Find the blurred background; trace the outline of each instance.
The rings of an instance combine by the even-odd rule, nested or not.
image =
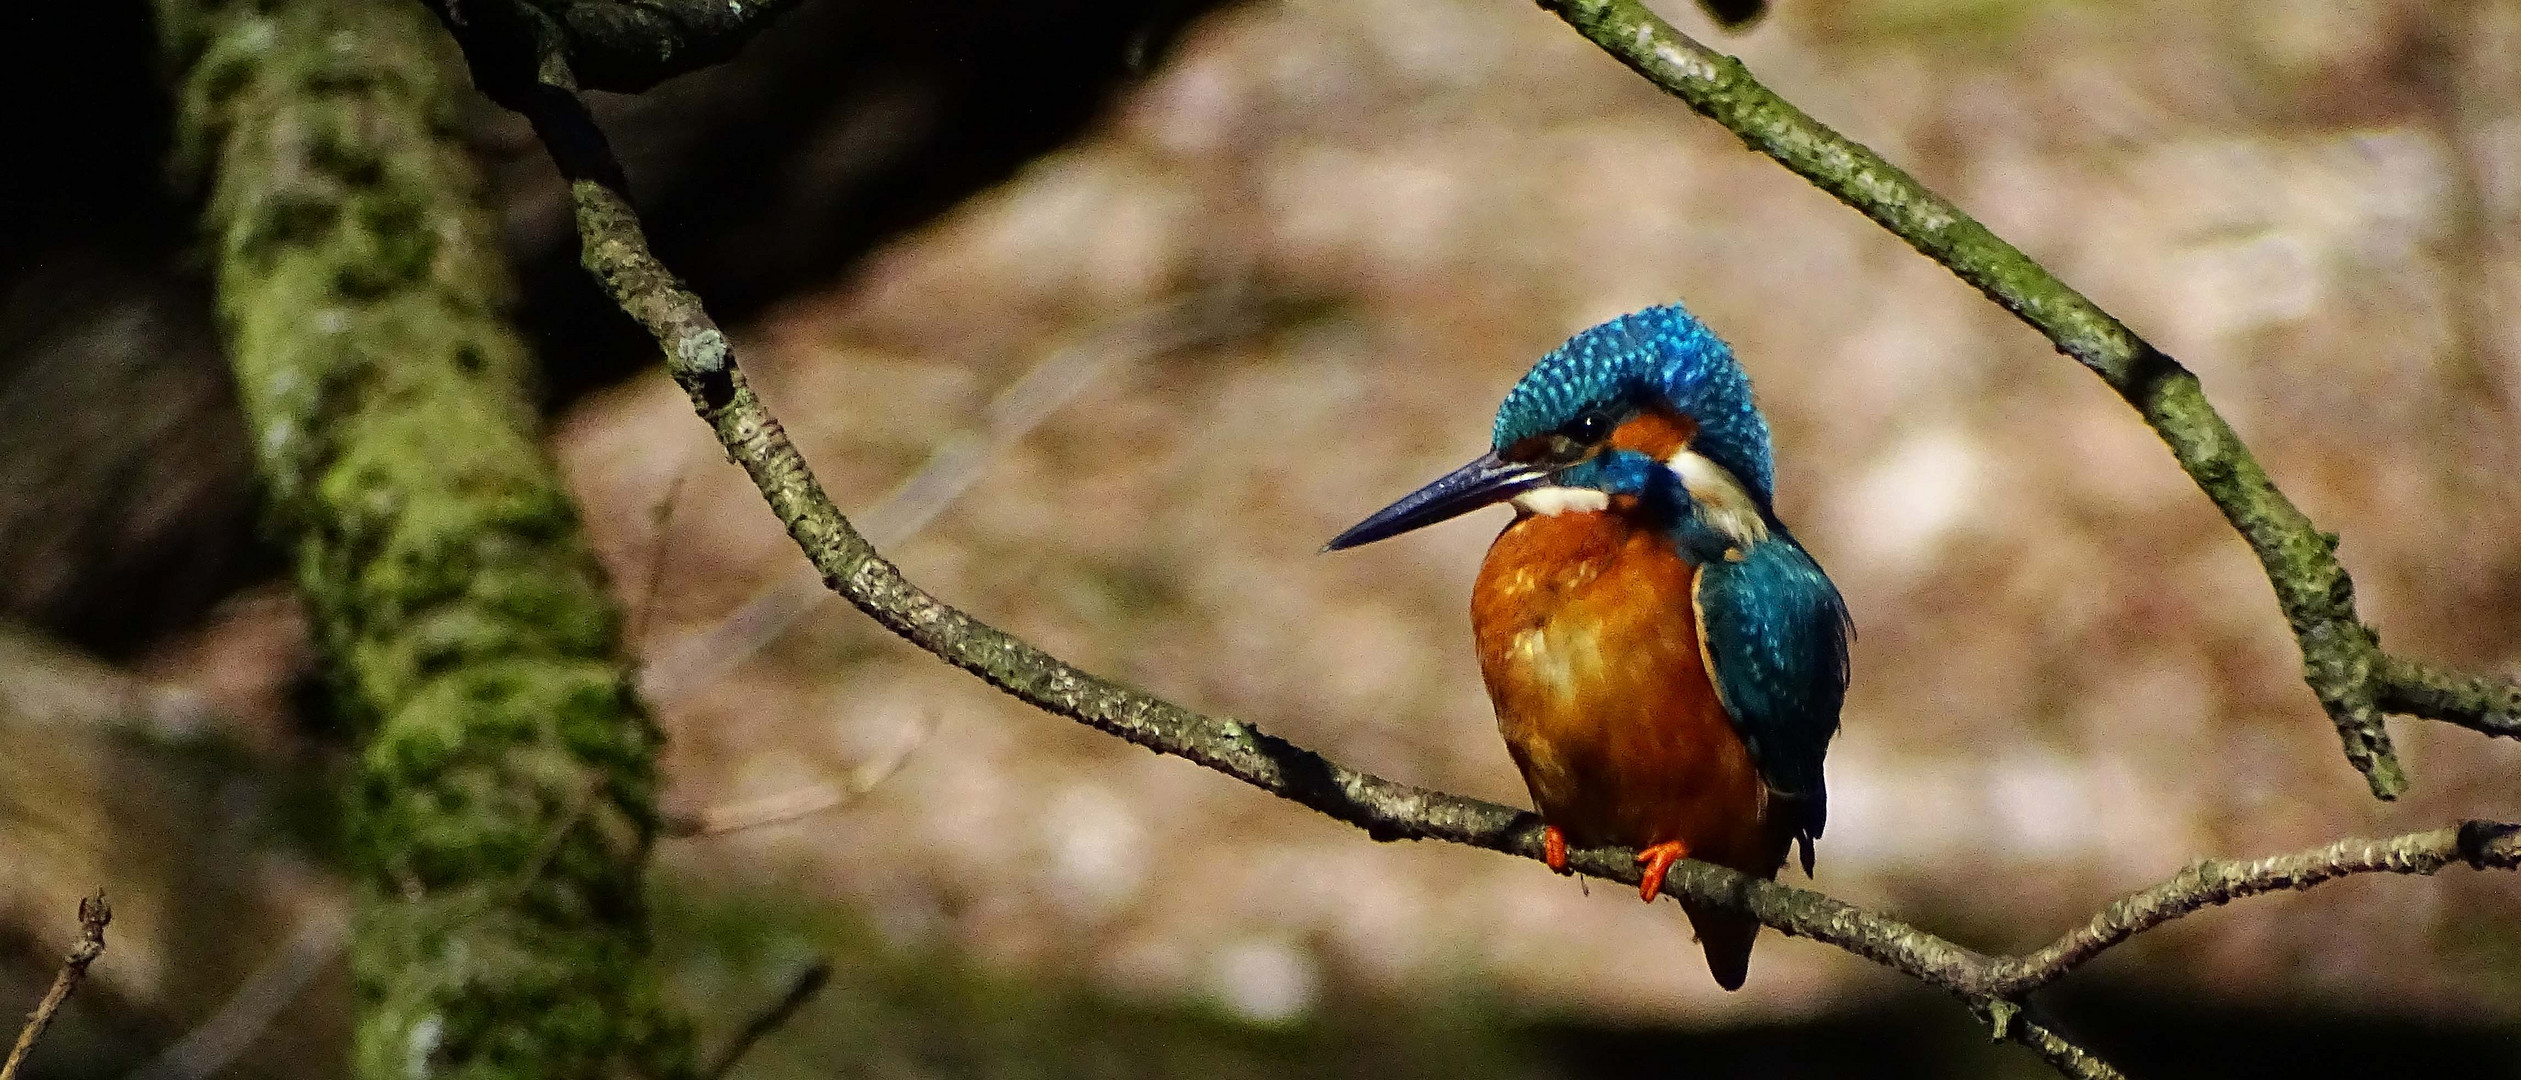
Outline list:
[[[1778,432],[1780,510],[1843,587],[1861,629],[1817,887],[1992,951],[2029,948],[2189,862],[2521,813],[2521,747],[2418,721],[2392,725],[2416,790],[2380,805],[2344,762],[2254,560],[2119,399],[1950,275],[1641,82],[1542,11],[1498,0],[972,0],[922,5],[809,0],[730,65],[603,105],[667,260],[694,280],[834,495],[931,591],[1080,664],[1393,778],[1523,805],[1469,652],[1466,596],[1500,511],[1333,558],[1322,539],[1482,448],[1496,400],[1537,354],[1600,318],[1679,298],[1735,345]],[[832,981],[735,1076],[2043,1076],[1950,1003],[1832,948],[1769,936],[1741,993],[1714,988],[1677,913],[1467,848],[1392,844],[1001,698],[831,602],[636,334],[579,277],[561,187],[524,127],[485,105],[469,118],[524,286],[520,314],[546,357],[551,438],[629,610],[682,835],[659,844],[659,945],[705,1043],[724,1039],[820,959]],[[1658,10],[1966,208],[2190,366],[2287,492],[2343,543],[2364,611],[2394,651],[2511,676],[2521,660],[2521,2],[2380,0],[1793,0],[1736,36],[1665,0]],[[250,457],[213,337],[191,202],[165,181],[168,111],[145,5],[103,1],[0,14],[13,145],[35,148],[0,186],[0,990],[31,1002],[71,930],[72,898],[104,882],[117,900],[114,947],[38,1064],[49,1076],[315,1076],[339,1073],[348,998],[332,794],[346,748],[315,716],[303,620],[258,521]],[[2521,880],[2469,873],[2356,880],[2195,916],[2117,950],[2044,998],[2059,1024],[2137,1075],[2521,1074]]]

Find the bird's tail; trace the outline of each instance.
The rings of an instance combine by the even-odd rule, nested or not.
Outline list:
[[[1760,922],[1735,913],[1702,909],[1684,904],[1684,909],[1691,923],[1715,981],[1726,991],[1737,990],[1744,984],[1753,944],[1761,929]]]

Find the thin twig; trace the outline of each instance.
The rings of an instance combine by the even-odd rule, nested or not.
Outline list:
[[[915,470],[855,519],[873,543],[889,550],[913,538],[974,484],[991,461],[1039,426],[1112,367],[1245,332],[1255,320],[1255,305],[1247,287],[1226,284],[1150,305],[1108,321],[1073,342],[1054,349],[990,401],[981,426],[949,437]],[[721,620],[657,648],[640,670],[640,693],[651,702],[670,701],[703,688],[783,636],[801,618],[831,598],[831,592],[806,572],[765,585]]]
[[[126,1080],[196,1080],[222,1072],[265,1031],[326,967],[348,951],[351,929],[342,913],[327,909],[305,919],[283,950],[267,961],[231,994],[219,1010],[148,1063],[126,1075]],[[545,833],[505,888],[481,893],[481,903],[514,903],[531,889],[591,809],[597,785],[591,782],[572,791],[561,816]],[[424,892],[415,882],[404,885],[406,897]]]
[[[655,607],[659,600],[667,567],[666,557],[673,537],[673,518],[681,491],[689,475],[689,468],[680,467],[652,507],[649,516],[650,535],[643,586],[638,603],[622,638],[635,649],[645,650],[647,632],[653,621]],[[653,694],[645,694],[643,668],[643,692],[652,706],[657,702]]]
[[[1207,716],[1085,672],[938,600],[907,580],[840,514],[776,419],[747,383],[725,338],[697,300],[650,252],[614,158],[570,84],[561,58],[548,55],[532,76],[489,86],[502,101],[527,113],[571,186],[585,265],[622,308],[647,327],[663,349],[668,367],[735,463],[744,468],[829,587],[894,633],[1020,700],[1163,753],[1182,757],[1365,830],[1377,840],[1440,839],[1540,859],[1540,822],[1532,815],[1487,802],[1395,782],[1350,769],[1237,721]],[[2114,1078],[2116,1071],[2052,1030],[2020,1018],[2020,998],[2138,931],[2243,896],[2363,873],[2429,874],[2454,863],[2510,869],[2521,865],[2521,825],[2473,821],[2457,827],[2378,841],[2351,841],[2249,864],[2201,864],[2164,884],[2125,898],[2045,950],[2022,957],[1994,957],[1824,895],[1687,859],[1665,881],[1664,892],[1699,905],[1740,912],[1785,933],[1832,944],[1955,995],[1988,1018],[1998,1035],[2022,1043],[2069,1077]],[[1639,880],[1632,851],[1600,849],[1569,853],[1568,865],[1579,873],[1631,884]]]
[[[938,728],[937,714],[925,711],[889,753],[857,765],[842,784],[816,783],[765,797],[732,804],[713,805],[696,813],[666,814],[661,823],[661,835],[677,837],[718,836],[792,821],[838,809],[863,797],[897,773],[919,747],[925,744]]]
[[[2013,998],[2057,979],[2073,968],[2141,932],[2202,909],[2269,892],[2304,889],[2349,875],[2379,872],[2428,876],[2454,863],[2511,869],[2521,857],[2521,847],[2513,843],[2514,826],[2473,820],[2457,826],[2383,840],[2348,839],[2308,851],[2253,860],[2205,860],[2189,866],[2167,881],[2137,892],[2108,905],[2085,925],[2032,953],[1997,960],[1987,992]]]
[[[2043,1025],[2024,1020],[2016,1020],[2005,1036],[2030,1049],[2060,1073],[2075,1080],[2125,1080],[2124,1075],[2111,1065]]]
[[[26,1056],[55,1018],[58,1012],[84,977],[89,967],[105,950],[104,932],[111,919],[111,910],[102,891],[81,900],[78,909],[82,935],[68,952],[49,988],[23,1028],[4,1063],[0,1063],[0,1080],[15,1080]]]
[[[714,805],[697,812],[670,813],[664,816],[659,829],[662,837],[693,838],[719,836],[793,821],[839,809],[853,801],[853,793],[842,786],[826,782],[818,782],[766,796],[735,803]]]
[[[155,1059],[127,1074],[126,1080],[197,1080],[223,1072],[303,993],[313,980],[345,951],[349,934],[348,922],[341,911],[328,907],[308,915],[283,949],[259,966],[213,1015],[162,1051]]]
[[[2394,656],[2382,656],[2378,676],[2382,682],[2378,705],[2390,711],[2453,723],[2492,735],[2521,739],[2521,683],[2448,671]]]
[[[801,1009],[827,984],[832,972],[832,965],[828,959],[818,957],[792,979],[782,997],[751,1020],[731,1038],[698,1074],[698,1080],[725,1080],[747,1052],[764,1037],[781,1027]]]

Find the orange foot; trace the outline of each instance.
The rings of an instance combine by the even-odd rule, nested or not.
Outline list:
[[[1668,841],[1641,849],[1635,856],[1635,862],[1645,868],[1641,876],[1640,897],[1647,902],[1653,902],[1661,892],[1666,877],[1672,865],[1689,854],[1686,845],[1679,841]]]
[[[1544,862],[1553,872],[1563,875],[1570,874],[1567,863],[1567,842],[1563,831],[1554,826],[1545,826],[1544,835]]]

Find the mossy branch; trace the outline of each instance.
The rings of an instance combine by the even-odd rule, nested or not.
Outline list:
[[[616,302],[654,335],[674,376],[734,463],[743,468],[829,587],[895,634],[1026,703],[1165,754],[1187,759],[1351,825],[1379,840],[1441,840],[1540,860],[1542,823],[1528,812],[1362,773],[1232,719],[1208,716],[1078,669],[927,594],[880,555],[837,509],[773,414],[750,387],[725,337],[694,295],[653,256],[626,191],[620,169],[557,58],[547,54],[531,65],[496,71],[484,90],[528,116],[571,185],[583,264]],[[2366,873],[2430,874],[2455,863],[2510,869],[2521,865],[2521,826],[2473,821],[2460,826],[2377,841],[2346,841],[2311,851],[2242,863],[2202,862],[2160,886],[2126,897],[2045,949],[2019,956],[1992,956],[1820,893],[1751,877],[1697,860],[1684,860],[1665,881],[1664,894],[1743,913],[1778,931],[1832,944],[1952,994],[1989,1020],[1997,1035],[2024,1044],[2066,1075],[2093,1080],[2119,1076],[2114,1068],[2022,1013],[2023,998],[2134,934],[2184,915],[2250,895]],[[1640,879],[1632,850],[1598,849],[1570,852],[1568,867],[1581,874],[1633,885]]]
[[[1935,260],[2048,338],[2058,350],[2097,374],[2137,410],[2257,555],[2302,652],[2305,679],[2341,736],[2346,756],[2378,798],[2393,799],[2408,786],[2382,721],[2391,712],[2444,721],[2492,735],[2521,738],[2521,684],[2433,670],[2382,652],[2377,632],[2356,615],[2351,578],[2335,556],[2337,535],[2321,532],[2279,489],[2207,398],[2197,377],[1987,228],[1877,155],[1810,117],[1756,81],[1738,60],[1715,52],[1666,23],[1636,0],[1539,0],[1540,4],[1642,76]]]
[[[418,5],[352,0],[160,1],[166,22],[199,28],[179,97],[183,137],[212,183],[204,218],[213,254],[218,312],[278,534],[288,544],[336,708],[362,739],[345,815],[362,891],[355,920],[353,1074],[364,1078],[613,1078],[687,1076],[690,1048],[649,967],[641,871],[656,828],[655,759],[661,735],[631,690],[612,600],[541,440],[527,351],[505,319],[507,279],[477,173],[454,122],[462,75],[455,52]]]

